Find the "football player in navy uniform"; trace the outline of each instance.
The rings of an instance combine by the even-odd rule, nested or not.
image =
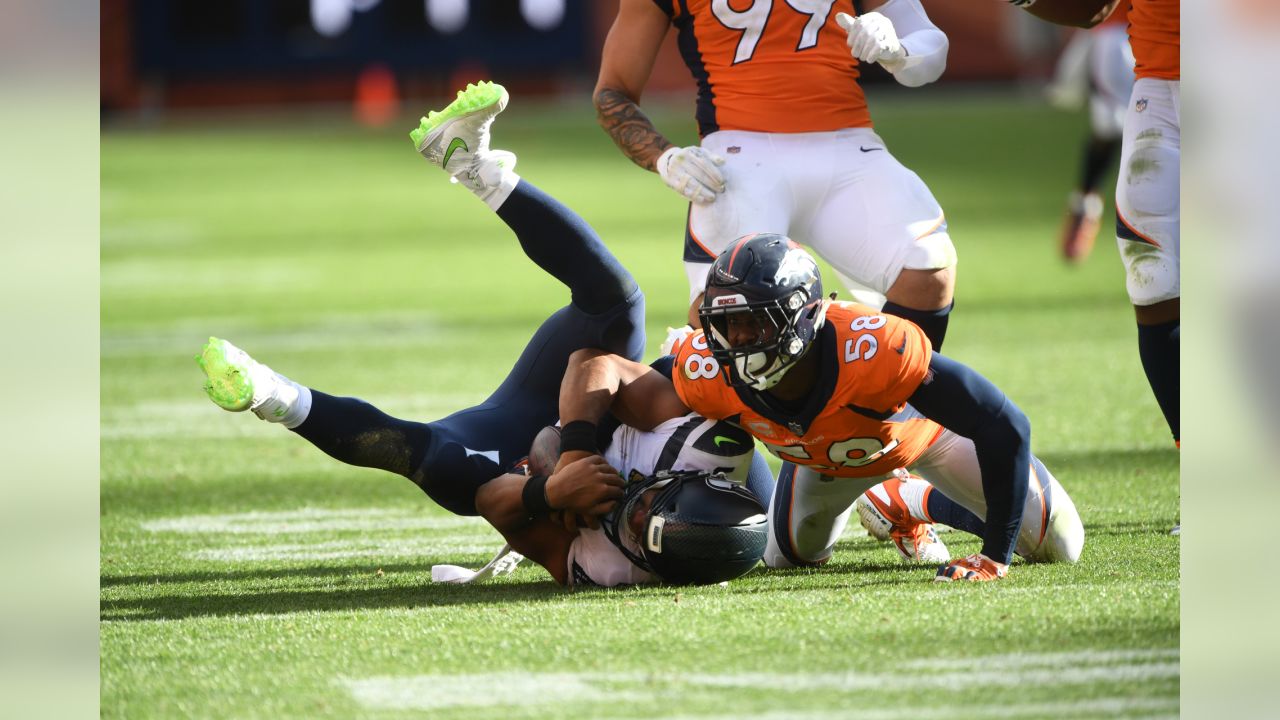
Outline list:
[[[226,340],[211,337],[196,360],[206,375],[205,392],[214,403],[229,411],[250,411],[266,421],[282,424],[334,458],[352,465],[382,469],[408,477],[442,507],[458,515],[478,515],[477,492],[497,478],[520,485],[525,516],[564,514],[571,527],[579,521],[593,528],[627,496],[623,477],[595,451],[559,466],[549,475],[526,476],[522,464],[538,431],[556,422],[561,381],[572,352],[595,347],[636,361],[644,350],[644,298],[640,288],[583,219],[514,173],[515,155],[489,148],[489,127],[508,102],[506,90],[492,82],[469,86],[445,110],[430,113],[411,135],[419,152],[480,198],[513,230],[527,256],[571,289],[571,302],[541,324],[501,386],[483,402],[428,424],[395,418],[358,399],[334,396],[303,386],[271,370]],[[560,582],[567,582],[564,563],[549,569]],[[601,427],[601,437],[610,438],[617,424]]]

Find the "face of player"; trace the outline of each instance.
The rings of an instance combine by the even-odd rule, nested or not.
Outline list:
[[[731,347],[743,347],[771,342],[776,331],[774,324],[769,322],[765,322],[765,317],[762,313],[740,312],[728,314],[725,318],[726,328],[726,339]]]
[[[659,489],[655,487],[645,491],[634,505],[626,520],[632,538],[638,540],[644,537],[646,520],[653,501]]]

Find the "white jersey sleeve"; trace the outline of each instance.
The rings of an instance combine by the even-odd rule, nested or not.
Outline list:
[[[693,414],[669,420],[648,432],[622,425],[616,430],[604,457],[628,481],[666,470],[700,470],[724,472],[728,478],[744,485],[754,452],[753,438],[744,430],[724,421],[709,420]],[[603,531],[583,528],[573,542],[568,553],[567,566],[570,585],[596,585],[604,587],[649,582],[652,578],[648,573],[633,564],[607,537]],[[631,549],[638,554],[639,547]]]

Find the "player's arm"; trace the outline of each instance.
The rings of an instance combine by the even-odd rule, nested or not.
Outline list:
[[[640,109],[638,104],[669,26],[669,19],[652,0],[622,0],[616,19],[607,36],[603,47],[600,72],[593,96],[599,122],[626,156],[641,167],[653,171],[660,154],[674,145],[662,135]]]
[[[561,421],[566,428],[574,421],[596,424],[609,412],[626,425],[647,431],[670,419],[688,414],[690,410],[679,398],[670,380],[652,367],[598,349],[582,349],[572,354],[561,386],[559,405]]]
[[[973,441],[978,459],[987,510],[982,552],[987,558],[1006,565],[1010,561],[1020,526],[1030,470],[1030,422],[1024,413],[991,382],[965,365],[935,353],[930,360],[929,375],[908,399],[909,403],[926,416],[950,430]]]
[[[836,21],[847,32],[847,43],[853,56],[864,62],[879,62],[901,84],[908,87],[916,87],[936,81],[945,70],[949,44],[946,35],[931,22],[919,0],[869,0],[863,4],[864,12],[856,17],[843,13],[837,14]]]
[[[482,516],[501,533],[514,550],[542,565],[560,585],[568,584],[567,558],[576,534],[553,522],[547,516],[531,517],[524,506],[522,495],[529,478],[523,475],[507,474],[491,480],[480,487],[476,497],[476,506]]]
[[[703,203],[711,202],[724,188],[724,179],[717,166],[723,164],[724,160],[697,146],[679,148],[660,133],[639,107],[640,98],[669,27],[669,19],[653,0],[621,0],[617,17],[606,38],[602,53],[601,68],[593,98],[599,123],[628,158],[641,167],[658,173],[668,185],[691,201]]]
[[[1113,12],[1121,0],[1006,0],[1012,5],[1020,7],[1035,16],[1050,23],[1086,28],[1092,27],[1102,22]]]

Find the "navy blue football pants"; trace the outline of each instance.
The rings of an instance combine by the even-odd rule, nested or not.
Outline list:
[[[571,289],[571,302],[543,321],[498,389],[481,404],[426,424],[393,418],[359,399],[335,397],[313,390],[313,405],[307,420],[294,430],[335,459],[353,465],[383,469],[409,477],[441,506],[457,514],[476,515],[475,494],[481,484],[506,472],[527,455],[536,432],[557,421],[559,388],[571,352],[593,346],[639,361],[644,349],[644,297],[637,284],[582,218],[523,179],[496,213],[515,233],[528,258]]]

